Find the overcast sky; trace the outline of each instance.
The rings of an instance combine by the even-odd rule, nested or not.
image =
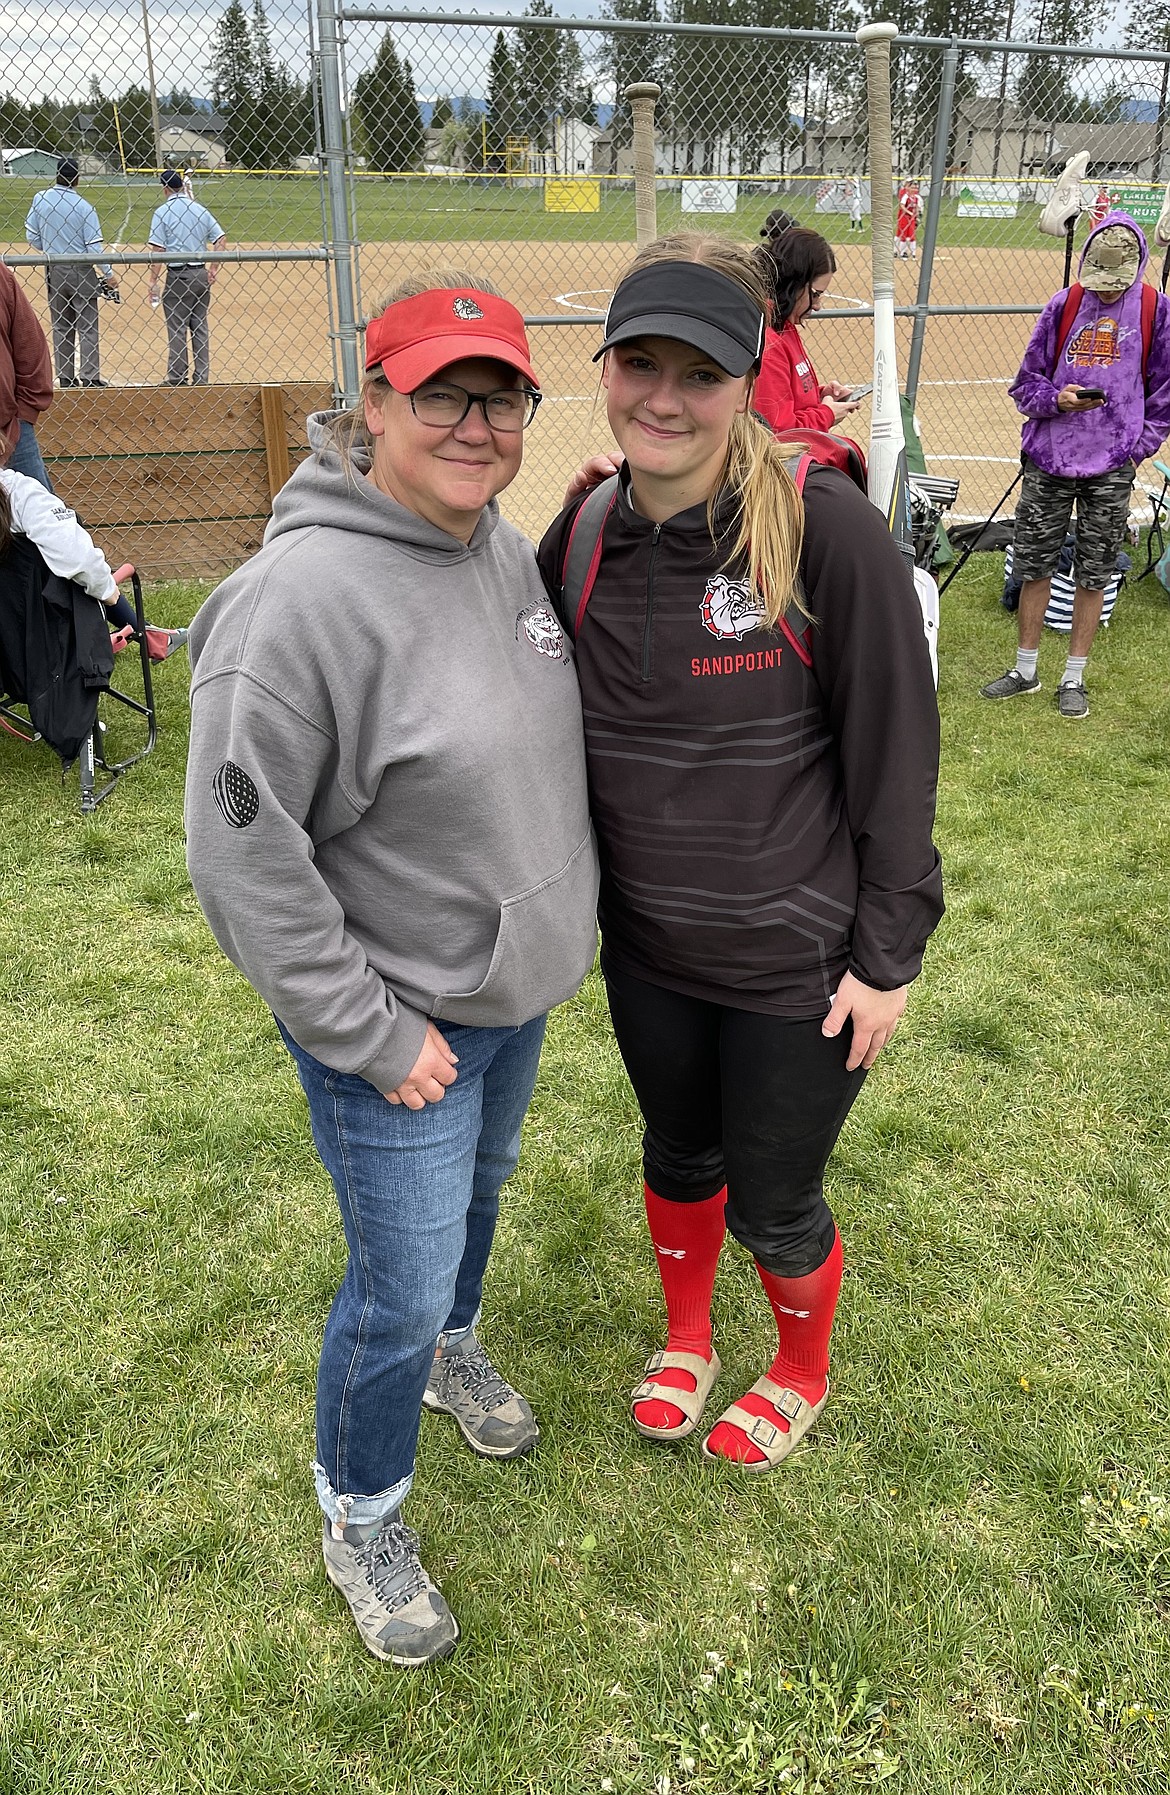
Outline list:
[[[96,76],[106,94],[120,92],[133,83],[146,85],[146,57],[141,0],[40,0],[24,5],[5,0],[0,16],[0,87],[26,102],[47,92],[57,99],[85,101],[91,76]],[[199,96],[209,96],[211,42],[227,0],[147,0],[156,80],[160,93],[180,86]],[[485,93],[487,68],[495,34],[492,30],[414,25],[394,26],[395,44],[411,62],[419,97]],[[306,0],[266,0],[266,8],[274,51],[302,80],[308,73]],[[379,24],[347,25],[347,65],[351,83],[373,57],[385,27]],[[558,16],[600,19],[600,0],[552,0]],[[517,17],[523,13],[525,0],[488,0],[482,12]],[[476,10],[471,0],[425,10],[470,14]],[[601,47],[598,37],[584,34],[581,47],[587,59]],[[1116,41],[1120,13],[1116,13],[1100,42]],[[599,83],[596,98],[611,98]],[[1114,64],[1117,74],[1126,75],[1125,65]],[[315,18],[316,0],[307,0]]]
[[[146,86],[147,70],[141,0],[35,0],[30,6],[5,2],[0,14],[0,91],[9,91],[25,103],[47,92],[57,99],[83,101],[93,75],[106,93],[117,93],[133,83]],[[227,4],[195,0],[147,0],[156,82],[161,93],[180,86],[201,97],[210,93],[209,67],[214,30]],[[494,31],[409,25],[394,27],[395,42],[411,61],[419,94],[483,92]],[[267,0],[266,9],[274,52],[300,78],[307,76],[307,33],[305,0]],[[385,26],[359,23],[347,26],[347,63],[351,81],[373,56]],[[569,17],[599,17],[598,0],[553,0],[555,13]],[[520,16],[527,0],[494,0],[479,10],[491,15]],[[477,10],[471,0],[464,4],[424,9],[469,14]]]

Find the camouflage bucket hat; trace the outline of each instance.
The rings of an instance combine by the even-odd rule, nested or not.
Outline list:
[[[1141,248],[1135,233],[1123,225],[1112,225],[1096,233],[1087,246],[1079,276],[1081,285],[1094,292],[1119,292],[1131,286],[1138,279],[1141,263]]]

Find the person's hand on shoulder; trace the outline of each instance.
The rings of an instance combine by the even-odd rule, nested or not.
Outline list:
[[[394,1091],[383,1093],[391,1104],[401,1104],[416,1110],[441,1099],[450,1085],[455,1082],[457,1059],[446,1040],[433,1023],[428,1022],[423,1047],[410,1073]]]
[[[597,453],[581,464],[572,476],[564,496],[563,505],[568,506],[576,498],[620,470],[626,458],[619,450]]]
[[[846,1021],[851,1019],[853,1031],[851,1046],[845,1068],[851,1072],[860,1066],[868,1070],[895,1032],[907,1003],[907,986],[883,992],[865,984],[847,971],[843,976],[822,1027],[822,1035],[831,1038],[839,1035]]]

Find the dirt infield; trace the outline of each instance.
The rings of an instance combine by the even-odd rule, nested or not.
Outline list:
[[[632,250],[619,242],[511,241],[450,242],[364,244],[361,254],[362,301],[368,313],[405,273],[424,267],[448,265],[489,277],[530,316],[564,316],[566,324],[532,329],[534,356],[544,384],[545,402],[529,436],[524,470],[504,506],[521,526],[536,533],[557,508],[567,474],[584,454],[608,441],[603,409],[594,409],[598,374],[590,359],[598,338],[594,324],[570,325],[573,316],[600,312]],[[930,467],[962,480],[958,514],[975,516],[989,510],[1011,479],[1019,448],[1019,418],[1006,392],[1031,328],[1030,316],[973,315],[929,320],[916,407]],[[212,293],[212,382],[307,381],[331,378],[330,321],[322,263],[226,265]],[[1061,259],[1050,250],[943,248],[936,253],[931,299],[936,305],[1043,304],[1061,277]],[[146,268],[134,267],[124,271],[123,304],[101,306],[103,375],[114,384],[152,385],[165,375],[166,337],[162,310],[148,307]],[[873,361],[868,321],[824,320],[810,327],[807,339],[822,378],[865,381]],[[865,305],[871,290],[868,247],[841,245],[829,303]],[[913,304],[919,271],[917,262],[896,263],[897,301]],[[44,284],[36,270],[21,270],[21,279],[47,329]],[[910,343],[910,320],[898,321],[899,361],[904,370]],[[868,439],[868,410],[863,407],[856,420],[859,441]]]

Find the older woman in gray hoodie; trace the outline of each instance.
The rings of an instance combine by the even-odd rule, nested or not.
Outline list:
[[[539,394],[520,315],[481,280],[438,272],[401,287],[367,329],[367,376],[356,413],[313,420],[316,450],[279,493],[261,551],[211,594],[192,626],[192,736],[186,804],[190,876],[216,939],[274,1012],[307,1095],[315,1142],[335,1188],[350,1255],[326,1325],[318,1377],[315,1475],[327,1576],[343,1592],[368,1649],[393,1664],[418,1665],[452,1650],[459,1630],[402,1520],[423,1405],[452,1415],[473,1450],[503,1459],[528,1451],[539,1433],[529,1405],[493,1367],[475,1333],[501,1185],[514,1169],[549,1008],[572,995],[593,962],[596,862],[587,809],[580,708],[570,648],[546,599],[531,544],[500,518],[495,496],[515,477]]]

